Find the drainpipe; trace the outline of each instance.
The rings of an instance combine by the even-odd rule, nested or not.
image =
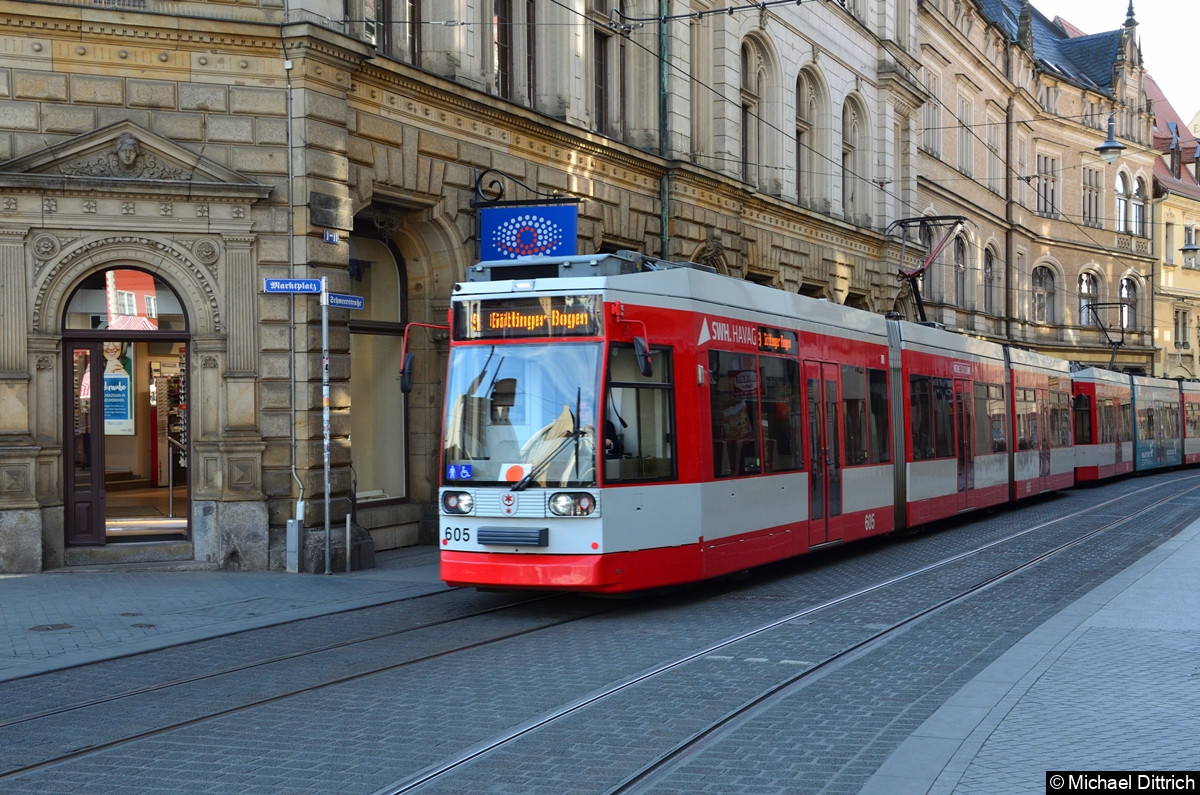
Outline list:
[[[668,108],[669,52],[669,39],[666,19],[669,11],[669,0],[660,0],[659,7],[660,14],[659,29],[659,78],[660,86],[659,109],[659,154],[665,160],[669,160]],[[660,179],[660,257],[665,260],[670,260],[669,206],[670,186],[670,169],[668,165]]]
[[[1156,341],[1156,295],[1157,265],[1160,259],[1165,256],[1165,238],[1154,255],[1151,265],[1151,277],[1149,287],[1150,313],[1150,340],[1153,353],[1150,371],[1151,377],[1155,375],[1155,366],[1158,362],[1160,349]],[[1154,229],[1158,227],[1158,219],[1162,217],[1161,208],[1171,196],[1170,191],[1165,191],[1161,197],[1152,201],[1151,205],[1153,212],[1151,223]],[[1165,353],[1162,358],[1162,377],[1166,377],[1167,362]]]
[[[1015,180],[1013,164],[1014,160],[1014,123],[1015,97],[1010,95],[1006,110],[1005,128],[1006,132],[1005,149],[1005,162],[1007,166],[1005,180],[1006,205],[1004,287],[1004,307],[1005,339],[1011,343],[1013,339],[1014,295],[1013,281],[1015,274],[1014,264],[1015,256]]]
[[[297,295],[292,293],[289,297],[289,351],[288,364],[289,380],[291,475],[298,489],[293,519],[287,521],[286,548],[286,567],[288,572],[297,573],[300,568],[300,538],[303,533],[305,511],[304,506],[304,485],[297,472],[297,436],[295,338],[295,319]],[[296,275],[295,250],[294,153],[293,130],[294,126],[293,93],[291,74],[293,64],[286,51],[286,39],[283,32],[290,18],[289,2],[284,1],[284,18],[281,24],[281,47],[283,56],[286,81],[286,123],[288,217],[288,249],[289,277],[294,279]]]

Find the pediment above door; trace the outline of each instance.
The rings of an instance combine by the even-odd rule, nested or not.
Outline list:
[[[36,191],[60,196],[102,192],[105,196],[138,195],[167,200],[225,199],[252,203],[268,196],[272,187],[254,180],[129,121],[124,121],[57,143],[39,151],[0,163],[0,190]]]

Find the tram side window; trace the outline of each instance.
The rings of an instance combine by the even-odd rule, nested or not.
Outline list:
[[[842,388],[846,465],[886,463],[890,461],[890,441],[888,419],[887,373],[883,370],[851,366],[842,366]]]
[[[891,461],[890,445],[891,441],[890,431],[887,372],[880,369],[868,369],[868,383],[870,406],[870,464],[887,463]]]
[[[1093,444],[1091,431],[1092,421],[1092,403],[1088,396],[1080,395],[1075,398],[1074,407],[1074,421],[1075,441],[1077,445]],[[1097,411],[1101,408],[1098,404]]]
[[[1130,399],[1121,399],[1119,402],[1119,410],[1117,414],[1118,421],[1116,424],[1118,435],[1115,441],[1120,442],[1132,441],[1133,437],[1133,418],[1132,403]]]
[[[974,443],[974,450],[977,455],[990,451],[994,452],[994,437],[987,399],[988,384],[976,382],[973,386],[973,405],[975,438]]]
[[[1185,406],[1186,438],[1194,438],[1200,435],[1200,403],[1188,402]]]
[[[934,436],[935,448],[934,453],[937,458],[953,457],[955,453],[954,442],[954,392],[952,379],[933,378],[934,400]]]
[[[1113,443],[1118,437],[1121,430],[1118,425],[1119,419],[1119,414],[1117,410],[1117,403],[1114,399],[1108,398],[1101,401],[1098,416],[1099,443]]]
[[[1071,432],[1070,403],[1069,395],[1064,392],[1051,392],[1050,397],[1050,429],[1051,433],[1050,440],[1052,447],[1068,447],[1072,445]]]
[[[1155,439],[1155,426],[1152,405],[1141,408],[1137,411],[1137,429],[1139,439],[1143,441]]]
[[[950,379],[913,375],[910,379],[911,430],[914,460],[950,457],[954,456],[953,383]]]
[[[975,437],[975,449],[978,455],[987,452],[1004,452],[1007,448],[1007,416],[1003,397],[1004,393],[1003,386],[998,384],[976,383],[974,387]]]
[[[1017,450],[1037,450],[1039,445],[1038,410],[1035,389],[1015,389],[1016,397],[1017,443]]]
[[[913,460],[926,460],[934,457],[932,421],[933,403],[931,379],[927,376],[911,375],[910,380],[910,403],[911,411],[910,424]]]
[[[867,448],[868,450],[866,383],[865,368],[850,366],[842,366],[842,389],[844,428],[845,464],[850,466],[868,463]]]
[[[604,413],[605,459],[605,481],[664,479],[675,477],[675,456],[673,414],[673,368],[670,349],[655,348],[651,350],[653,373],[649,378],[640,374],[633,347],[613,345],[610,349],[610,356]]]
[[[803,469],[803,458],[801,444],[801,418],[799,362],[792,360],[764,356],[759,359],[759,377],[763,414],[764,453],[763,466],[765,472],[783,472]]]
[[[761,472],[761,461],[758,448],[759,407],[755,355],[721,351],[710,351],[709,358],[711,415],[714,470],[714,477],[727,477]]]

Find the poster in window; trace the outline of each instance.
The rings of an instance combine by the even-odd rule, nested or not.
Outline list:
[[[132,350],[128,343],[116,342],[103,342],[102,349],[104,360],[103,387],[103,405],[106,435],[134,435],[134,390]]]

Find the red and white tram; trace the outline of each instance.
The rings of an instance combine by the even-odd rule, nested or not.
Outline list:
[[[1097,368],[1088,368],[1072,373],[1074,399],[1076,474],[1076,481],[1094,481],[1131,473],[1133,469],[1133,434],[1132,389],[1128,375]]]
[[[717,275],[696,265],[660,262],[632,252],[479,263],[453,291],[440,487],[441,577],[450,584],[495,588],[540,588],[616,593],[702,580],[804,553],[816,547],[858,539],[1073,485],[1076,469],[1071,416],[1071,375],[1066,362]],[[1102,477],[1099,462],[1083,468]]]
[[[1134,423],[1134,471],[1139,472],[1180,465],[1183,460],[1181,382],[1133,375],[1130,379],[1132,387],[1132,404]]]
[[[1013,497],[1017,499],[1071,487],[1074,483],[1075,453],[1072,441],[1071,380],[1069,363],[1029,351],[1011,348],[1004,348],[1011,362],[1012,400],[1011,406],[1016,436],[1013,475]]]
[[[931,327],[892,321],[892,332],[902,360],[897,403],[908,422],[900,423],[905,447],[905,471],[895,503],[906,510],[904,526],[912,526],[1010,500],[1010,424],[1006,408],[1010,377],[1003,346],[953,334]]]
[[[1181,386],[1181,397],[1183,442],[1184,446],[1184,465],[1190,465],[1200,463],[1200,382],[1194,381],[1182,381]]]

